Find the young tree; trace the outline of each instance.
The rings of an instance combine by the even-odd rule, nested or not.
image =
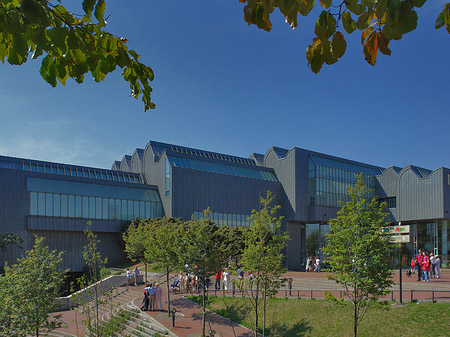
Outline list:
[[[342,205],[337,218],[330,220],[330,230],[331,234],[327,235],[327,244],[323,251],[327,257],[326,261],[329,263],[333,275],[328,277],[345,287],[345,292],[353,306],[354,312],[354,336],[357,336],[357,328],[371,304],[375,302],[381,296],[390,292],[390,288],[394,282],[392,278],[392,258],[395,247],[387,233],[383,232],[383,228],[389,224],[385,210],[385,203],[379,204],[375,197],[367,201],[367,195],[370,191],[364,185],[359,174],[356,185],[349,188],[350,201]],[[326,295],[333,299],[337,300],[329,294]]]
[[[146,247],[145,256],[148,261],[152,261],[159,262],[164,269],[166,273],[167,299],[168,299],[168,313],[170,316],[170,295],[169,272],[174,268],[180,265],[178,253],[179,248],[180,236],[179,228],[181,224],[178,219],[164,217],[161,219],[147,219],[145,224],[148,228],[148,236],[145,242]]]
[[[278,290],[287,280],[280,276],[287,270],[284,264],[284,256],[282,252],[290,236],[285,232],[280,232],[282,217],[277,217],[276,214],[280,207],[279,205],[271,207],[274,198],[269,190],[266,197],[260,197],[260,211],[253,210],[250,219],[250,229],[246,233],[245,241],[246,243],[241,262],[245,270],[252,272],[255,277],[254,281],[249,279],[251,290],[247,292],[249,298],[254,309],[255,319],[254,333],[257,337],[258,320],[261,301],[263,306],[263,336],[265,336],[266,318],[266,310],[267,298],[275,296]]]
[[[103,305],[102,295],[107,295],[107,292],[102,291],[102,281],[104,269],[107,263],[107,258],[103,259],[99,250],[100,240],[98,240],[96,235],[92,232],[91,227],[92,224],[89,220],[85,233],[87,240],[87,244],[83,248],[83,259],[85,260],[87,267],[87,277],[84,275],[76,281],[81,289],[74,297],[74,302],[78,305],[82,305],[82,311],[86,318],[82,323],[84,324],[89,334],[93,333],[100,337],[100,331],[99,308],[102,303]],[[91,295],[94,299],[93,306],[95,318],[92,315],[92,309],[89,302]]]
[[[125,251],[129,259],[133,261],[141,261],[144,265],[145,282],[147,282],[147,266],[149,261],[146,256],[147,243],[150,239],[149,236],[151,231],[149,230],[151,226],[148,226],[152,223],[152,219],[144,220],[135,219],[129,226],[126,232],[122,236],[125,243]]]
[[[31,52],[33,60],[43,56],[40,72],[43,79],[55,88],[58,81],[64,85],[69,76],[78,83],[82,83],[86,73],[90,72],[95,81],[99,82],[105,79],[106,75],[112,72],[118,67],[122,69],[122,77],[130,84],[131,96],[138,99],[141,94],[145,110],[156,108],[150,97],[152,89],[148,83],[154,79],[153,69],[138,61],[140,56],[133,50],[128,50],[126,38],[115,36],[104,30],[107,23],[105,16],[106,5],[105,0],[82,0],[83,15],[76,15],[61,4],[61,0],[52,1],[30,0],[2,0],[0,4],[0,61],[4,62],[6,57],[7,62],[13,65],[21,65],[27,61]]]
[[[47,331],[52,330],[59,326],[58,316],[50,316],[50,314],[55,308],[53,300],[57,297],[64,280],[64,271],[58,268],[58,266],[62,260],[63,252],[49,251],[48,247],[44,245],[44,238],[36,236],[34,245],[32,249],[26,252],[24,257],[18,259],[17,264],[11,266],[5,265],[5,274],[0,277],[0,335],[5,336],[34,335],[39,336],[40,331],[43,327]]]
[[[356,30],[361,32],[361,40],[363,47],[363,53],[367,62],[373,66],[376,62],[378,51],[386,55],[391,55],[390,44],[391,40],[400,40],[403,35],[416,29],[418,20],[417,9],[422,7],[428,1],[424,0],[408,0],[404,1],[396,0],[372,0],[368,1],[362,0],[319,0],[320,4],[323,8],[315,24],[314,31],[316,36],[306,50],[306,57],[312,71],[317,74],[325,62],[329,65],[336,63],[344,54],[346,50],[346,43],[342,29],[349,35]],[[315,6],[315,0],[292,0],[276,1],[240,0],[241,3],[246,3],[244,10],[244,19],[249,25],[254,24],[259,28],[270,32],[272,25],[269,18],[277,7],[292,29],[296,28],[298,24],[298,15],[307,16]],[[437,18],[434,28],[438,29],[444,26],[450,34],[450,3],[446,3]]]
[[[217,232],[218,227],[208,218],[209,208],[204,211],[204,217],[198,220],[191,220],[182,227],[180,231],[180,240],[179,250],[180,262],[183,264],[189,264],[197,276],[201,277],[202,285],[202,336],[205,336],[206,316],[206,290],[205,283],[208,278],[215,274],[218,269],[222,270],[227,265],[229,253],[228,247],[222,241]]]

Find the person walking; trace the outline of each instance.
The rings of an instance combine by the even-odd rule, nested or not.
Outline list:
[[[155,310],[156,294],[156,288],[154,283],[151,283],[149,289],[148,288],[149,300],[149,310],[151,311]]]
[[[419,251],[415,258],[416,262],[417,260],[416,267],[418,277],[418,281],[421,281],[422,275],[422,269],[423,257],[423,253],[421,249],[419,249]]]
[[[221,271],[218,268],[215,274],[215,289],[218,290],[220,289]]]
[[[433,253],[430,253],[430,257],[431,271],[431,278],[435,278],[436,276],[436,272],[435,263],[436,259]]]
[[[130,285],[131,281],[131,272],[128,267],[126,272],[127,278],[127,287]]]
[[[436,274],[436,278],[440,278],[440,271],[441,261],[439,255],[436,255],[435,258],[435,262]]]
[[[229,286],[230,276],[230,274],[226,268],[223,273],[223,280],[224,290],[228,290]]]
[[[137,285],[137,280],[140,273],[138,267],[136,266],[134,270],[134,282],[136,287]]]
[[[426,282],[430,282],[429,276],[430,270],[430,260],[427,252],[423,252],[423,260],[422,264],[423,276],[423,280]]]
[[[155,306],[156,310],[161,311],[163,311],[162,302],[162,290],[159,285],[159,283],[156,283],[155,286],[155,302],[156,300]]]
[[[144,289],[144,297],[142,303],[141,310],[144,311],[148,311],[149,303],[149,299],[148,290],[150,286],[149,282],[147,282],[146,287]]]
[[[319,273],[320,271],[320,259],[317,255],[316,257],[315,262],[315,267],[314,271]]]

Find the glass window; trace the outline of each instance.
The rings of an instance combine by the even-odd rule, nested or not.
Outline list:
[[[139,204],[139,215],[140,219],[145,219],[145,205],[144,201],[140,201]]]
[[[63,217],[67,217],[68,215],[67,194],[62,194],[61,197],[61,216]]]
[[[123,175],[122,174],[118,174],[119,177],[119,181],[122,182],[124,181]]]
[[[53,199],[53,210],[54,216],[60,217],[61,215],[61,201],[60,194],[54,194]]]
[[[87,178],[89,178],[89,170],[87,169],[83,169],[83,176]]]
[[[111,174],[113,175],[113,181],[118,181],[118,175],[115,173]]]
[[[106,175],[107,174],[103,171],[101,171],[101,177],[103,180],[107,180]]]
[[[128,214],[127,219],[129,220],[133,220],[135,216],[133,210],[133,202],[132,200],[128,200],[128,208],[127,210]]]
[[[111,181],[112,179],[111,173],[109,172],[106,173],[107,177],[107,180]]]
[[[95,197],[89,197],[89,218],[91,219],[95,219],[96,214],[95,209]]]
[[[44,216],[45,214],[45,193],[38,192],[38,215],[40,215]]]
[[[152,218],[157,218],[158,216],[158,211],[157,206],[158,204],[153,202],[152,205]]]
[[[37,168],[38,166],[38,172],[44,173],[44,168],[43,163],[38,163]]]
[[[109,208],[108,201],[110,199],[104,198],[103,199],[103,204],[102,208],[103,212],[102,217],[104,219],[109,219],[108,212]],[[112,200],[111,198],[110,200]]]
[[[37,170],[37,168],[36,163],[32,162],[31,161],[30,167],[32,172],[36,172]]]
[[[53,194],[51,193],[46,193],[46,208],[45,215],[48,216],[53,216]]]
[[[81,168],[78,168],[77,171],[77,176],[79,177],[83,177],[83,172]]]
[[[37,192],[30,192],[30,214],[33,215],[37,215],[38,213],[38,199]]]
[[[58,166],[58,174],[60,175],[64,175],[64,168],[62,166]]]
[[[102,198],[98,197],[96,199],[96,214],[95,218],[98,219],[102,219],[102,213],[103,215],[102,208]]]
[[[166,158],[165,167],[165,195],[166,197],[169,196],[170,186],[170,168],[168,160]]]
[[[44,168],[45,166],[45,173],[51,173],[51,169],[50,164],[45,164]]]
[[[82,196],[76,196],[75,201],[75,217],[80,218],[82,217]]]
[[[83,196],[82,199],[82,217],[88,219],[89,217],[89,198],[87,196]]]
[[[109,203],[108,212],[109,219],[118,219],[119,217],[120,216],[117,208],[115,199],[109,199]],[[120,207],[120,200],[118,206]]]
[[[121,205],[122,204],[121,200],[117,199],[115,201],[116,207],[115,212],[116,210],[116,217],[117,219],[121,219],[122,210]]]
[[[123,220],[127,220],[128,217],[127,212],[128,208],[127,204],[127,200],[122,200],[121,203],[122,203],[121,208],[121,219]]]
[[[68,217],[75,217],[75,196],[71,195],[69,195],[68,198]]]
[[[147,218],[151,218],[151,203],[149,202],[145,202],[145,217]]]
[[[24,161],[23,168],[25,171],[30,171],[30,164],[29,163],[25,163]]]

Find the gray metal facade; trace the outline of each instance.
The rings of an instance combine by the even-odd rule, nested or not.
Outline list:
[[[112,186],[118,190],[107,200],[105,205],[120,194],[123,187],[156,191],[159,200],[152,199],[152,206],[161,205],[161,211],[144,209],[150,200],[133,201],[127,214],[177,217],[187,220],[194,216],[201,216],[203,210],[210,207],[213,219],[221,225],[239,226],[249,224],[245,222],[253,209],[259,208],[259,196],[271,191],[276,197],[276,203],[281,205],[280,215],[284,215],[283,228],[289,231],[291,236],[286,252],[288,268],[299,269],[308,254],[320,254],[320,246],[326,233],[328,221],[336,215],[339,208],[338,201],[346,201],[346,188],[354,183],[355,175],[362,172],[366,183],[372,186],[377,197],[388,202],[391,223],[414,224],[416,237],[422,233],[422,228],[433,228],[434,249],[446,259],[450,204],[450,169],[442,168],[433,171],[412,166],[383,168],[306,150],[300,148],[284,149],[272,147],[264,155],[253,153],[248,158],[244,158],[152,141],[143,149],[136,149],[132,155],[125,155],[122,160],[113,162],[111,171],[92,168],[71,168],[71,176],[43,172],[25,171],[24,160],[0,156],[0,228],[2,232],[14,232],[25,239],[24,248],[29,249],[33,241],[33,234],[44,235],[51,248],[69,251],[64,267],[76,271],[82,269],[81,248],[84,243],[83,232],[87,218],[55,216],[44,214],[34,214],[30,209],[30,193],[28,179],[32,177],[42,179],[51,185],[54,180]],[[93,219],[93,229],[105,243],[102,253],[110,258],[111,263],[124,257],[119,243],[118,231],[127,216],[118,219]],[[13,260],[23,252],[11,246],[3,259]],[[313,229],[318,241],[311,246],[309,234]],[[110,180],[111,172],[117,172],[120,177]],[[416,238],[415,245],[426,244]],[[415,248],[412,243],[410,249],[411,253]],[[125,173],[130,175],[120,178]],[[47,169],[44,162],[43,171]]]

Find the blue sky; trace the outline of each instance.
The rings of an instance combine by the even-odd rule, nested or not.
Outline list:
[[[129,97],[129,89],[118,71],[99,84],[88,78],[81,86],[70,79],[66,85],[53,88],[42,80],[38,72],[41,61],[31,60],[24,66],[0,65],[0,154],[5,155],[99,167],[109,168],[113,162],[154,140],[246,157],[253,152],[264,153],[272,146],[287,148],[299,147],[385,167],[415,165],[431,169],[450,166],[450,140],[449,75],[450,36],[444,29],[434,30],[434,22],[445,0],[429,0],[419,12],[418,29],[391,44],[392,56],[380,55],[375,68],[364,61],[359,33],[347,36],[347,54],[335,65],[325,66],[317,76],[306,66],[305,49],[314,36],[314,22],[320,10],[318,3],[314,14],[307,18],[299,17],[299,27],[292,31],[277,11],[272,17],[273,29],[269,34],[243,21],[243,6],[239,1],[221,0],[172,1],[162,0],[108,0],[106,13],[111,14],[106,29],[115,35],[127,37],[129,47],[140,53],[142,61],[155,70],[153,98],[158,109],[144,112],[142,103]]]

